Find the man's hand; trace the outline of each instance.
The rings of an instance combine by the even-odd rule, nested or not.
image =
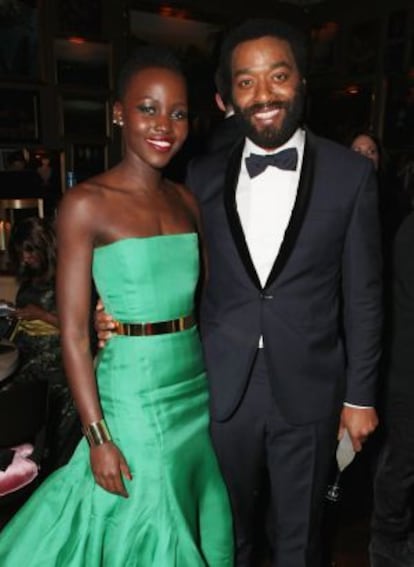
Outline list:
[[[112,336],[111,330],[116,329],[116,324],[113,318],[104,311],[104,307],[102,301],[99,299],[95,310],[94,323],[95,330],[97,334],[98,338],[98,347],[102,349],[105,345],[107,340],[111,338]]]
[[[378,420],[376,412],[374,408],[359,408],[344,406],[341,413],[338,435],[338,439],[339,441],[342,437],[346,429],[349,434],[355,451],[358,452],[362,450],[362,445],[370,434],[375,430],[378,424]]]

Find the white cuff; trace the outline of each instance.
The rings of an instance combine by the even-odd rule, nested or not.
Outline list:
[[[353,404],[346,402],[344,402],[344,406],[357,409],[373,409],[374,406],[366,406]]]

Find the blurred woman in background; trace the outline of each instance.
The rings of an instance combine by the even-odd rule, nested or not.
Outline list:
[[[56,266],[56,239],[54,229],[47,221],[32,216],[14,225],[10,238],[9,251],[10,259],[19,284],[15,301],[16,309],[14,315],[16,324],[11,338],[18,347],[20,363],[12,382],[27,382],[45,380],[49,383],[49,400],[47,438],[47,456],[46,471],[50,472],[65,463],[72,453],[81,435],[80,425],[63,370],[58,319],[56,312],[55,280]]]

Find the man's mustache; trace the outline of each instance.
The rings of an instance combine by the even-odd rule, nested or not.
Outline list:
[[[261,103],[257,103],[243,110],[242,112],[244,116],[249,117],[259,112],[265,112],[270,110],[279,109],[289,109],[289,103],[285,101],[270,101],[272,102]]]

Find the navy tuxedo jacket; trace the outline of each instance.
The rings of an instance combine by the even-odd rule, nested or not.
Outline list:
[[[229,117],[224,118],[214,127],[207,139],[206,146],[206,152],[210,153],[226,149],[234,145],[237,140],[242,140],[243,138],[236,114]]]
[[[237,212],[235,197],[243,143],[229,150],[201,157],[189,164],[187,184],[197,197],[201,209],[208,260],[208,279],[201,304],[201,331],[209,381],[212,418],[220,421],[229,419],[243,396],[261,334],[264,338],[265,351],[275,400],[287,420],[294,424],[305,424],[325,418],[338,411],[344,401],[360,405],[373,405],[377,365],[380,354],[380,338],[382,313],[381,260],[376,179],[369,160],[333,142],[317,137],[308,131],[297,197],[285,237],[266,284],[262,288],[251,259]]]

